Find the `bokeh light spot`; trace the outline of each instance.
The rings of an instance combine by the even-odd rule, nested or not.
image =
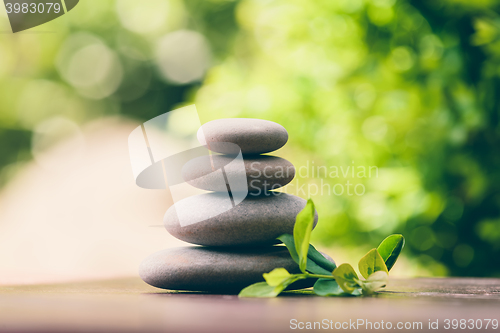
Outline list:
[[[372,141],[379,141],[383,140],[387,132],[388,128],[384,117],[378,116],[373,116],[368,118],[363,122],[362,129],[364,136],[368,139]]]
[[[58,68],[63,78],[73,86],[81,95],[94,99],[101,99],[109,96],[116,91],[121,82],[123,75],[123,71],[117,55],[97,38],[93,36],[85,34],[80,34],[70,38],[60,52],[58,64]]]
[[[161,72],[165,78],[171,82],[179,84],[185,84],[196,81],[200,81],[209,67],[211,58],[209,46],[204,36],[197,32],[185,30],[181,30],[167,34],[158,41],[156,55],[156,62]]]
[[[409,48],[401,46],[394,49],[391,53],[390,60],[391,58],[391,64],[393,65],[394,69],[401,72],[406,71],[413,67],[414,63],[414,57],[413,53]]]
[[[474,250],[470,245],[466,244],[460,244],[455,247],[455,248],[453,252],[453,259],[456,265],[460,267],[466,267],[470,264],[474,257]]]
[[[411,245],[415,248],[421,251],[425,251],[430,249],[434,245],[435,241],[435,237],[432,229],[427,226],[422,226],[415,229],[411,232],[410,239]]]
[[[120,21],[124,27],[134,32],[141,33],[147,33],[158,30],[165,25],[169,9],[169,0],[149,0],[145,1],[129,0],[118,0],[116,4],[117,11]]]

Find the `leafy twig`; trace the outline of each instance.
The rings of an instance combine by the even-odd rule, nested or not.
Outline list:
[[[314,204],[310,198],[304,209],[297,215],[293,235],[285,234],[277,238],[284,243],[293,259],[299,266],[302,274],[291,274],[284,268],[276,268],[270,272],[263,274],[265,282],[256,283],[245,288],[240,292],[239,297],[275,297],[293,283],[303,279],[316,279],[314,286],[314,291],[317,295],[326,296],[369,295],[386,286],[388,279],[388,273],[395,263],[404,246],[404,237],[400,235],[391,235],[382,242],[377,249],[370,250],[358,263],[358,269],[364,280],[359,278],[353,267],[349,264],[343,264],[338,267],[323,256],[309,243],[314,221],[315,211]]]

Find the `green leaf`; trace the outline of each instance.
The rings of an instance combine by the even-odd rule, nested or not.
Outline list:
[[[273,286],[269,286],[266,282],[258,282],[247,287],[242,290],[241,291],[238,296],[241,297],[276,297],[284,288],[280,290],[280,288],[277,288]]]
[[[314,204],[310,198],[306,204],[304,208],[297,214],[296,221],[294,226],[293,235],[295,246],[299,259],[299,267],[302,272],[306,272],[307,258],[309,247],[310,237],[314,223],[315,211]]]
[[[293,274],[295,275],[291,275],[278,286],[276,287],[282,287],[282,290],[286,289],[288,286],[297,281],[303,279],[304,279],[307,277],[303,274]]]
[[[287,248],[293,260],[298,264],[299,264],[299,258],[297,252],[295,248],[295,244],[293,236],[289,234],[284,234],[280,236],[277,239],[283,242]]]
[[[376,289],[378,289],[382,288],[386,286],[388,282],[388,273],[383,271],[377,271],[369,276],[365,283],[378,284],[379,284],[379,287]]]
[[[381,242],[377,249],[384,261],[389,272],[391,270],[405,245],[405,240],[403,236],[398,234],[388,236],[388,237]]]
[[[349,264],[342,264],[334,270],[332,274],[335,278],[339,286],[347,293],[352,293],[358,286],[357,281],[358,277],[352,266]]]
[[[358,266],[360,272],[362,276],[366,279],[372,274],[378,271],[383,271],[388,273],[388,270],[383,259],[377,250],[378,249],[372,249],[359,261]]]
[[[275,268],[274,270],[269,273],[264,273],[263,276],[269,286],[274,286],[274,287],[279,285],[285,280],[291,276],[289,272],[284,268]]]
[[[330,261],[323,256],[320,252],[315,249],[313,245],[310,244],[308,252],[308,263],[310,259],[311,260],[319,266],[330,273],[331,274],[336,267],[335,263]],[[316,273],[319,274],[321,273]]]
[[[342,295],[344,292],[339,286],[337,282],[333,279],[318,279],[314,285],[314,291],[317,295],[322,296],[335,296]]]
[[[270,285],[266,282],[259,282],[251,285],[245,288],[239,293],[239,297],[275,297],[278,295],[291,284],[299,280],[307,278],[302,274],[298,274],[296,275],[289,275],[287,279],[280,281],[282,282],[275,286]]]
[[[369,276],[365,281],[359,280],[356,279],[356,281],[361,288],[364,295],[370,295],[374,293],[376,291],[386,286],[388,281],[388,273],[384,271],[377,271]]]
[[[336,265],[325,258],[313,247],[315,246],[309,245],[308,258],[306,266],[306,271],[315,274],[330,275],[332,271],[336,268]],[[290,253],[293,260],[299,265],[299,258],[297,252],[295,248],[295,244],[293,236],[289,234],[284,234],[277,238],[284,243]]]

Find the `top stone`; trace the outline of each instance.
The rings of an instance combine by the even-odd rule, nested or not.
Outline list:
[[[239,153],[238,146],[244,155],[269,153],[280,148],[288,141],[288,133],[284,127],[276,123],[266,120],[246,118],[227,118],[212,121],[202,125],[197,134],[198,141],[209,149],[216,152],[220,153],[233,155]]]

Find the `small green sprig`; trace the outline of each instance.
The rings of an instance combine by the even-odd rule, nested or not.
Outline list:
[[[314,204],[310,198],[304,209],[297,215],[293,235],[285,234],[277,238],[284,243],[293,259],[299,266],[301,274],[291,274],[284,268],[276,268],[270,272],[263,274],[265,281],[253,284],[240,291],[239,297],[275,297],[293,283],[305,279],[316,279],[314,286],[314,293],[321,296],[350,296],[369,295],[386,286],[388,279],[388,273],[395,263],[404,246],[405,241],[403,235],[392,235],[388,237],[375,249],[370,250],[358,263],[359,272],[364,279],[359,278],[353,267],[349,264],[343,264],[338,267],[328,260],[309,243],[314,222],[315,210]]]

